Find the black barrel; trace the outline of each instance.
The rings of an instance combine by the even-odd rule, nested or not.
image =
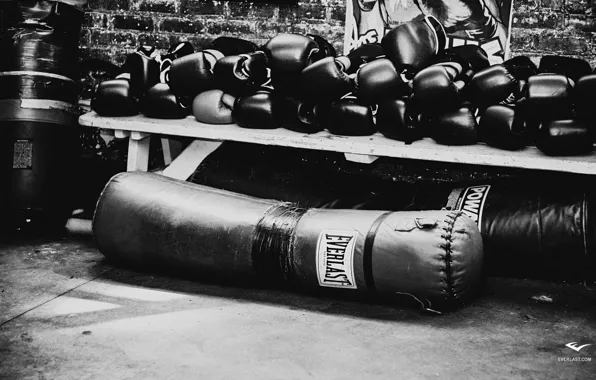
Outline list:
[[[78,97],[80,92],[78,62],[78,47],[83,11],[63,2],[34,1],[20,1],[21,21],[3,31],[0,41],[0,48],[3,53],[0,57],[0,175],[3,179],[0,186],[1,234],[20,229],[29,229],[45,231],[62,228],[71,212],[76,172],[76,163],[79,148]]]

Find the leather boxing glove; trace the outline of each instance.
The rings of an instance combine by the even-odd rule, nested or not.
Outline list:
[[[280,117],[281,127],[290,130],[302,133],[307,133],[309,134],[318,132],[324,129],[322,125],[319,121],[320,116],[319,111],[323,106],[310,101],[308,102],[287,96],[278,98],[278,102],[275,106],[275,110]]]
[[[425,132],[421,125],[418,122],[418,115],[411,112],[408,106],[408,102],[409,98],[401,98],[399,99],[390,99],[380,102],[377,107],[376,118],[376,124],[380,133],[389,138],[404,142],[408,144],[424,138]]]
[[[554,120],[544,124],[539,131],[536,138],[536,147],[545,154],[551,156],[567,156],[588,154],[592,152],[593,148],[592,140],[589,133],[589,129],[584,123],[571,119],[565,120]]]
[[[301,97],[316,102],[330,102],[336,100],[349,93],[354,89],[354,79],[346,73],[346,69],[350,67],[350,60],[346,57],[326,57],[308,66],[302,71],[301,82]]]
[[[567,76],[556,74],[539,74],[530,77],[526,86],[524,102],[518,104],[518,109],[524,119],[528,136],[532,141],[541,124],[546,123],[552,120],[563,120],[572,118],[573,108],[573,91],[574,83]]]
[[[474,73],[487,68],[491,65],[488,54],[481,46],[475,45],[462,45],[460,46],[451,47],[442,51],[442,53],[438,54],[435,63],[439,63],[453,60],[458,61],[462,60],[466,62]]]
[[[178,58],[194,53],[194,48],[190,42],[184,41],[172,46],[168,49],[167,53],[163,54],[157,56],[157,60],[160,65],[160,82],[166,83],[166,79],[168,71],[170,68],[173,61]]]
[[[546,55],[541,58],[538,68],[540,73],[558,74],[566,76],[575,82],[583,76],[591,74],[592,69],[589,63],[583,59],[565,56],[553,55]]]
[[[111,117],[122,116],[130,116],[138,114],[138,103],[132,92],[130,80],[122,78],[117,78],[103,81],[98,85],[91,103],[91,107],[98,115]]]
[[[357,99],[353,96],[347,96],[332,103],[325,112],[324,123],[325,128],[331,133],[336,135],[353,136],[366,136],[374,134],[377,130],[374,121],[373,112],[370,106],[358,103]]]
[[[272,85],[277,92],[284,95],[294,95],[300,91],[301,74],[304,69],[311,64],[321,58],[319,46],[312,38],[303,35],[290,33],[281,33],[272,38],[264,45],[263,50],[267,55],[271,78]]]
[[[226,56],[218,60],[215,65],[213,71],[215,78],[215,87],[235,96],[240,96],[248,94],[255,91],[269,80],[269,70],[267,64],[267,59],[265,53],[261,51],[246,54]]]
[[[425,68],[416,74],[413,81],[413,94],[415,103],[419,109],[425,112],[432,109],[438,112],[455,107],[461,103],[464,99],[464,89],[472,74],[470,66],[464,61],[458,62],[453,61],[435,64]]]
[[[169,87],[166,83],[158,83],[147,91],[144,97],[140,101],[140,109],[143,114],[148,117],[160,119],[181,119],[189,115],[189,110],[181,105],[175,95],[171,91]]]
[[[440,114],[433,115],[429,115],[426,121],[428,130],[431,138],[439,144],[446,145],[475,145],[478,141],[478,137],[477,130],[478,126],[475,115],[475,109],[470,103],[466,102],[459,107],[444,112]]]
[[[258,50],[258,46],[254,43],[250,41],[234,37],[224,36],[220,36],[212,41],[208,46],[208,50],[215,50],[221,52],[225,56],[247,54],[254,52]]]
[[[215,89],[203,92],[197,95],[194,99],[192,105],[192,112],[197,121],[209,124],[230,124],[234,122],[232,115],[233,108],[236,98],[229,94],[223,92],[222,90]]]
[[[254,129],[275,129],[281,127],[275,108],[278,102],[277,95],[273,89],[266,87],[262,87],[254,93],[237,98],[233,107],[232,115],[235,121],[240,127]]]
[[[431,63],[435,56],[442,52],[446,45],[447,37],[444,29],[440,22],[433,16],[427,16],[419,17],[408,22],[404,22],[384,35],[381,41],[382,46],[388,59],[393,63],[398,72],[405,73],[410,78],[417,72]]]
[[[313,61],[317,61],[323,58],[328,57],[335,57],[337,54],[335,49],[333,45],[324,38],[318,35],[312,34],[307,34],[307,36],[311,38],[317,44],[317,48],[318,52],[314,55]]]
[[[364,44],[347,55],[338,57],[326,57],[313,63],[305,68],[302,73],[301,83],[302,87],[301,95],[305,99],[313,100],[317,102],[330,102],[339,99],[354,90],[355,83],[354,78],[351,74],[355,74],[361,66],[376,59],[384,54],[380,44]]]
[[[410,83],[404,79],[404,77],[397,72],[391,61],[385,58],[380,58],[361,66],[356,75],[356,80],[354,93],[357,97],[359,102],[366,105],[376,104],[384,100],[395,99],[409,95],[411,91]]]
[[[347,57],[350,63],[349,67],[345,70],[347,74],[352,74],[356,73],[361,66],[367,63],[375,60],[385,55],[382,47],[380,43],[366,43],[353,50],[348,53]]]
[[[527,81],[529,77],[535,75],[539,74],[538,68],[534,62],[527,56],[521,55],[509,59],[503,63],[508,69],[518,80]]]
[[[526,146],[526,139],[524,133],[524,123],[516,116],[515,109],[511,107],[503,105],[492,105],[486,109],[479,121],[478,129],[480,140],[490,146],[508,150],[517,150]]]
[[[115,79],[120,72],[121,68],[118,66],[108,61],[96,58],[88,58],[82,60],[79,64],[81,83],[81,89],[79,101],[79,105],[90,104],[85,101],[90,101],[94,96],[94,94],[97,89],[98,84],[106,80]]]
[[[514,105],[522,95],[522,88],[526,84],[529,76],[537,74],[537,68],[531,60],[524,56],[519,56],[506,61],[501,64],[496,64],[475,73],[470,82],[467,88],[469,98],[481,111],[492,105],[499,104],[503,104]]]
[[[157,61],[154,47],[148,46],[141,46],[133,53],[128,55],[122,67],[122,71],[129,74],[130,86],[133,96],[138,99],[144,96],[145,92],[156,84],[160,82],[160,66],[158,61]]]
[[[168,74],[166,80],[175,95],[188,99],[182,102],[189,103],[200,93],[215,88],[215,78],[213,74],[213,68],[216,62],[223,57],[221,52],[214,50],[204,50],[178,58],[173,61]]]
[[[583,122],[590,130],[593,140],[596,139],[596,74],[590,74],[582,77],[577,81],[573,91],[573,100],[577,119]]]

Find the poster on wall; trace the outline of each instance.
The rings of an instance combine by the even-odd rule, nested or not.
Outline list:
[[[480,45],[488,54],[492,64],[500,63],[508,58],[510,37],[512,0],[347,0],[346,7],[346,24],[344,47],[345,54],[363,44],[380,42],[384,34],[398,25],[424,15],[433,15],[441,22],[448,36],[447,47],[471,44]]]

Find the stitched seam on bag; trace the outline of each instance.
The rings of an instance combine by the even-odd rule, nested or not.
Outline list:
[[[463,213],[459,212],[447,213],[445,221],[446,226],[442,227],[444,232],[441,236],[445,242],[439,246],[445,250],[445,254],[442,258],[445,265],[445,277],[443,280],[447,286],[447,289],[443,291],[448,295],[449,299],[458,297],[455,291],[453,282],[452,253],[453,231],[456,219]]]

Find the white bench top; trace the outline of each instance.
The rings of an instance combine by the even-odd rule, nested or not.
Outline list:
[[[314,134],[299,133],[280,128],[272,130],[239,128],[236,124],[216,125],[200,123],[191,116],[181,120],[165,120],[150,118],[140,115],[129,117],[100,117],[93,111],[81,116],[79,120],[81,125],[104,129],[130,131],[191,137],[204,140],[231,141],[329,151],[360,155],[435,161],[466,164],[494,166],[586,174],[596,174],[596,151],[588,155],[568,157],[548,157],[533,147],[527,147],[522,150],[513,152],[490,147],[483,144],[468,146],[450,146],[440,145],[427,138],[407,145],[402,142],[389,139],[378,133],[372,136],[358,137],[337,136],[324,131]]]

